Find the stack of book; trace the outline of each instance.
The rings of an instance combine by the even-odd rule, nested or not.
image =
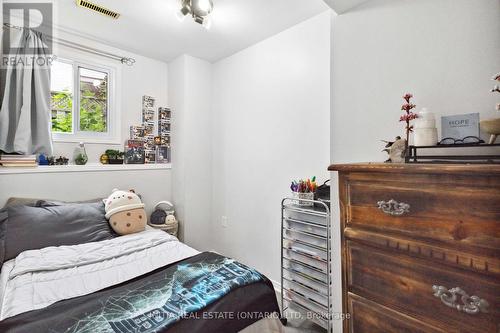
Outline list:
[[[3,154],[0,158],[0,164],[4,167],[36,167],[37,165],[36,159],[36,155],[19,155]]]

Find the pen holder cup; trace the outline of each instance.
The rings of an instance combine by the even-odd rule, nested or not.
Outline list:
[[[314,205],[314,203],[312,202],[304,201],[300,199],[310,200],[314,200],[314,192],[303,193],[297,192],[292,192],[293,199],[295,199],[294,202],[295,205],[306,207],[313,207]]]

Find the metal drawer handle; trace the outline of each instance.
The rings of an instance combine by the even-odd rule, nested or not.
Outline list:
[[[394,216],[401,216],[405,214],[410,212],[410,205],[406,203],[401,202],[401,203],[398,202],[393,199],[392,199],[388,201],[380,201],[377,203],[380,210],[386,214]]]
[[[489,304],[486,300],[482,299],[477,296],[469,296],[465,291],[458,287],[454,288],[448,290],[445,286],[438,286],[434,285],[432,288],[434,292],[434,296],[440,298],[442,302],[447,306],[468,314],[478,314],[479,312],[488,313],[487,309]]]

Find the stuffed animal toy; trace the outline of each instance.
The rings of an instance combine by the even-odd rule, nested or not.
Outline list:
[[[167,216],[165,220],[165,224],[170,225],[176,225],[178,223],[175,216],[172,214],[171,214]]]
[[[131,191],[122,191],[115,189],[111,195],[106,199],[104,200],[106,216],[113,230],[120,235],[125,235],[144,231],[147,221],[147,216],[144,209],[144,205],[138,195]]]

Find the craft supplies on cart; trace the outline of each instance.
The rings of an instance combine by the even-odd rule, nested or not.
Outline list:
[[[292,192],[292,196],[295,204],[301,206],[310,207],[314,206],[314,202],[310,201],[314,199],[314,195],[317,188],[316,177],[314,177],[311,179],[295,181],[296,180],[292,181],[290,188]]]

